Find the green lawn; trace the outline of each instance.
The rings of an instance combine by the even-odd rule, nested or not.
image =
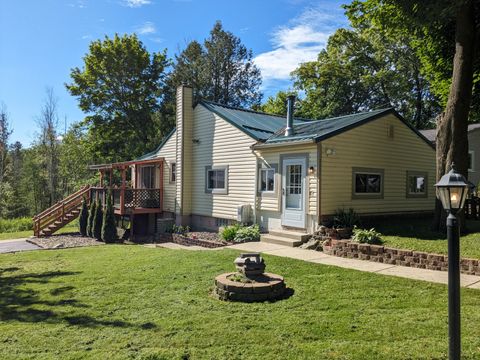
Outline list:
[[[242,304],[221,302],[210,296],[214,275],[233,269],[233,260],[237,253],[231,250],[209,251],[204,252],[145,248],[140,246],[113,245],[78,249],[30,252],[0,255],[0,359],[9,359],[204,359],[447,359],[447,287],[440,285],[343,269],[266,255],[267,270],[284,275],[288,286],[295,290],[290,298],[273,303]],[[480,290],[462,289],[463,354],[465,359],[479,359],[480,352]]]
[[[374,224],[368,224],[374,227],[385,236],[381,237],[385,242],[385,246],[411,250],[423,251],[431,253],[447,254],[447,246],[446,233],[438,233],[430,229],[431,219],[420,218],[418,219],[390,219]],[[462,257],[480,259],[480,221],[467,221],[467,227],[470,233],[461,237],[461,244],[460,249]]]
[[[2,240],[6,240],[22,238],[33,236],[33,231],[31,230],[27,230],[29,231],[8,232],[0,233],[0,241]],[[78,232],[78,225],[71,225],[70,224],[60,229],[54,234],[70,233],[73,232]]]

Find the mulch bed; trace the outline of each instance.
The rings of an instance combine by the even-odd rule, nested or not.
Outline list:
[[[217,232],[205,232],[207,231],[202,232],[198,231],[199,232],[187,232],[186,236],[193,239],[200,239],[205,241],[216,242],[224,242],[224,241]]]
[[[104,245],[104,243],[92,238],[80,236],[80,233],[70,233],[66,234],[62,234],[54,235],[47,237],[39,238],[33,237],[27,240],[29,242],[41,247],[45,249],[55,249],[68,248],[89,246]]]

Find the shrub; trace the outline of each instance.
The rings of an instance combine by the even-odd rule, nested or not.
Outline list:
[[[174,224],[171,228],[167,230],[168,233],[177,234],[185,236],[191,230],[189,226],[179,226]]]
[[[96,201],[93,199],[91,199],[90,207],[89,212],[87,223],[87,236],[91,237],[95,236],[93,234],[93,229],[94,221],[96,210]]]
[[[117,232],[116,227],[114,210],[113,205],[113,201],[111,191],[108,196],[106,209],[103,215],[103,220],[101,238],[106,243],[112,243],[116,241],[118,237],[117,236]]]
[[[23,217],[22,218],[4,219],[0,219],[0,233],[6,233],[32,230],[33,228],[33,222],[31,218]]]
[[[98,201],[95,208],[95,214],[93,222],[93,237],[97,239],[97,240],[101,240],[102,225],[103,219],[103,215],[102,204],[100,200],[98,200]]]
[[[259,241],[260,239],[260,231],[259,226],[256,224],[251,226],[241,227],[238,229],[234,238],[233,241],[237,243],[241,243],[251,241]]]
[[[86,198],[84,197],[82,202],[82,206],[79,218],[79,231],[82,236],[87,236],[87,232],[88,218],[89,214],[88,213],[88,208]]]
[[[378,232],[373,228],[369,229],[370,230],[364,229],[360,229],[355,227],[353,231],[353,240],[359,242],[359,243],[376,244],[382,244],[383,242],[381,238],[382,234]]]
[[[220,235],[223,240],[230,242],[234,241],[235,237],[237,233],[240,228],[240,225],[236,224],[228,226],[227,226],[222,230]]]
[[[348,228],[352,228],[360,224],[360,219],[358,215],[353,208],[349,208],[347,212],[345,209],[338,209],[335,211],[334,218],[334,226],[337,227]]]

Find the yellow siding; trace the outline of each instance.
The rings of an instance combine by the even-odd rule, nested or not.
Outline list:
[[[176,162],[176,130],[168,140],[159,151],[156,156],[165,158],[164,167],[163,181],[164,191],[163,189],[164,197],[164,211],[175,212],[176,183],[170,183],[171,164]]]
[[[260,210],[271,211],[281,211],[281,193],[282,179],[280,175],[282,171],[281,167],[280,158],[281,154],[308,154],[307,175],[308,181],[306,181],[307,187],[306,191],[307,213],[309,215],[315,215],[317,211],[317,144],[311,144],[307,145],[292,145],[283,147],[268,148],[256,151],[259,157],[259,163],[263,163],[269,166],[272,164],[278,164],[278,172],[275,179],[277,188],[276,195],[275,197],[269,196],[262,196],[259,194],[257,201],[258,207]],[[314,175],[308,175],[308,168],[313,166],[314,170]]]
[[[200,105],[195,108],[193,118],[193,139],[199,142],[192,145],[192,201],[191,208],[193,214],[229,219],[236,219],[237,213],[237,206],[243,204],[249,204],[253,206],[255,185],[256,158],[249,146],[256,141],[223,119]],[[205,166],[228,166],[228,194],[214,194],[205,192]]]
[[[359,213],[391,213],[407,211],[415,211],[432,210],[434,206],[435,192],[433,187],[435,178],[435,151],[394,115],[388,115],[381,118],[321,142],[321,215],[332,215],[337,208],[353,208]],[[378,168],[384,170],[384,199],[352,199],[352,167]],[[406,171],[423,171],[428,172],[428,198],[406,198]],[[334,149],[336,154],[327,156],[326,149]],[[393,138],[389,137],[388,132],[393,125]]]

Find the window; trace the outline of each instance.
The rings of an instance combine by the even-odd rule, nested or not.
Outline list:
[[[271,168],[264,168],[260,169],[260,191],[263,192],[274,192],[275,188],[275,169]]]
[[[176,163],[171,162],[173,163],[171,163],[170,176],[170,182],[175,182],[176,180]]]
[[[427,195],[428,178],[426,172],[419,172],[407,171],[407,197],[426,197]]]
[[[475,170],[474,167],[474,163],[475,159],[474,155],[474,151],[470,150],[468,154],[468,171],[473,172]]]
[[[384,173],[382,169],[353,168],[353,189],[352,198],[360,199],[361,198],[383,198],[383,181]]]
[[[154,166],[143,166],[141,171],[142,177],[142,184],[143,188],[150,189],[155,187],[155,170]]]
[[[206,184],[205,188],[206,192],[210,193],[223,194],[228,194],[228,181],[227,177],[228,171],[228,167],[206,167]]]

